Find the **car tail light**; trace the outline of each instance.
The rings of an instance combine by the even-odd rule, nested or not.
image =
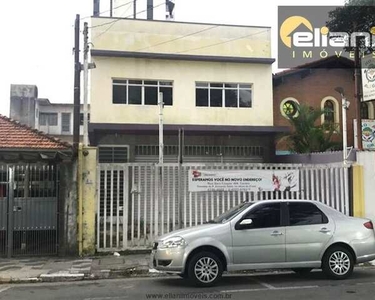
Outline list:
[[[373,229],[373,223],[371,221],[367,221],[369,222],[364,223],[364,226],[369,229]]]

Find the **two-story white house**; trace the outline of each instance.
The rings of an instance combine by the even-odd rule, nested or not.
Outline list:
[[[38,89],[36,85],[11,84],[10,101],[10,118],[18,121],[30,127],[44,132],[62,140],[72,143],[73,141],[73,117],[74,105],[71,103],[51,103],[48,99],[42,98],[38,98]],[[83,128],[83,105],[80,106],[80,134],[82,140]]]
[[[271,56],[270,28],[266,27],[192,23],[101,17],[92,17],[90,33],[92,44],[91,57],[97,68],[91,71],[91,120],[89,125],[90,143],[99,147],[99,162],[157,161],[159,140],[158,129],[159,118],[158,93],[163,92],[164,148],[165,161],[177,162],[179,144],[179,130],[183,129],[183,162],[270,162],[275,151],[274,144],[275,136],[286,129],[274,126],[273,118],[272,71],[271,66],[274,60]]]

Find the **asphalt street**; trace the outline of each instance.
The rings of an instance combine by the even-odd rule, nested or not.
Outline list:
[[[76,282],[10,285],[0,285],[0,300],[51,300],[67,299],[88,300],[111,300],[134,299],[263,299],[295,299],[302,300],[315,299],[319,300],[330,299],[375,299],[375,268],[358,268],[351,278],[343,281],[328,280],[321,271],[316,271],[304,276],[288,272],[268,274],[225,276],[217,286],[210,288],[200,288],[192,287],[184,280],[178,277],[148,278],[135,278],[112,280],[84,281]]]

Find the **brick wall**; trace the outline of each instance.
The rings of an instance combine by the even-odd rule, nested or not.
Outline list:
[[[353,146],[354,141],[353,130],[353,120],[355,117],[355,109],[354,102],[355,98],[354,73],[353,69],[330,69],[311,69],[291,75],[287,75],[274,81],[274,126],[289,126],[287,119],[281,114],[280,107],[282,101],[286,98],[291,97],[297,99],[300,104],[306,104],[315,108],[320,108],[322,100],[326,97],[331,96],[339,102],[338,108],[339,112],[340,134],[336,136],[335,140],[341,140],[342,125],[341,102],[341,97],[333,88],[340,86],[344,88],[347,99],[351,104],[347,113],[348,146]],[[286,150],[286,144],[280,142],[276,145],[277,150]]]

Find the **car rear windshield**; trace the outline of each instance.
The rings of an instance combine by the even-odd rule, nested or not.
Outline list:
[[[234,207],[227,211],[210,221],[207,223],[223,223],[231,219],[255,203],[256,202],[244,202]]]

